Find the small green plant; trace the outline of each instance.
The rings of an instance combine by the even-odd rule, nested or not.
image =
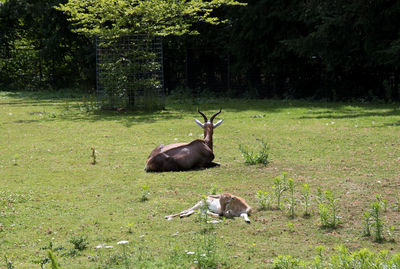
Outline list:
[[[400,200],[397,196],[396,199],[396,200],[393,206],[394,210],[398,212],[400,212]]]
[[[294,194],[295,191],[294,182],[292,178],[289,178],[287,182],[288,184],[288,190],[289,194],[288,201],[288,205],[289,215],[291,219],[295,218],[295,208],[297,203]]]
[[[371,216],[374,229],[374,241],[379,242],[379,243],[384,241],[383,228],[384,230],[384,224],[383,220],[381,216],[381,208],[382,206],[380,202],[378,201],[371,204]]]
[[[326,204],[322,203],[318,205],[320,220],[322,228],[323,227],[329,227],[331,226],[330,221],[330,217],[329,210]]]
[[[58,263],[56,257],[53,252],[52,250],[48,250],[48,256],[51,263],[51,268],[54,269],[61,269],[61,268]]]
[[[145,202],[145,201],[149,200],[149,196],[150,194],[149,189],[149,185],[142,185],[142,187],[140,188],[142,188],[140,200],[141,202]]]
[[[219,259],[217,253],[217,242],[216,229],[215,224],[210,221],[210,217],[207,213],[207,209],[206,197],[203,197],[203,206],[200,208],[196,217],[196,221],[200,223],[200,230],[195,241],[196,243],[196,251],[192,252],[190,251],[186,253],[189,255],[193,255],[194,257],[193,263],[194,262],[198,268],[217,268]]]
[[[395,236],[396,230],[394,226],[390,226],[388,230],[387,231],[388,237],[388,241],[393,242],[395,242]]]
[[[49,257],[43,257],[43,258],[36,260],[33,261],[33,263],[38,264],[40,265],[41,269],[43,269],[45,264],[49,263],[50,261]]]
[[[268,192],[264,192],[260,190],[257,193],[256,198],[260,210],[267,210],[272,208],[272,193]]]
[[[14,166],[18,166],[18,162],[20,158],[19,154],[14,154],[14,156],[12,160],[12,162]]]
[[[314,268],[317,269],[321,269],[325,268],[324,265],[324,261],[325,261],[323,253],[326,249],[326,247],[321,245],[317,246],[316,245],[315,249],[317,253],[318,254],[314,257],[313,264],[315,265]]]
[[[303,216],[306,217],[310,216],[309,208],[310,208],[311,203],[310,188],[308,184],[304,184],[302,185],[301,194],[301,203],[303,206],[304,207],[304,211]]]
[[[203,226],[203,232],[207,232],[209,228],[213,228],[215,226],[211,225],[211,227],[208,222],[209,222],[210,217],[207,213],[208,208],[207,206],[206,199],[205,195],[202,199],[202,205],[196,213],[197,213],[196,216],[195,221],[199,223]]]
[[[240,144],[239,146],[239,150],[242,154],[242,155],[245,160],[245,164],[249,165],[262,164],[266,165],[269,163],[268,158],[269,158],[268,147],[266,143],[262,140],[261,139],[257,139],[261,144],[261,149],[257,152],[259,153],[254,153],[253,151],[249,150],[247,146]]]
[[[364,212],[363,215],[363,221],[364,227],[363,236],[370,236],[371,234],[371,213],[369,212]]]
[[[96,99],[96,96],[92,95],[91,94],[88,98],[84,97],[82,98],[82,102],[79,106],[80,111],[83,112],[89,113],[99,109],[100,107]]]
[[[294,224],[291,222],[289,222],[287,223],[289,232],[294,233],[295,229],[294,228]]]
[[[339,199],[335,197],[332,191],[328,190],[324,191],[322,195],[320,189],[317,198],[318,196],[319,205],[318,203],[321,225],[322,227],[326,228],[330,228],[334,229],[337,228],[340,222],[340,217],[338,216],[338,212],[339,208],[338,205],[338,201]]]
[[[303,268],[301,267],[305,264],[302,261],[290,255],[280,255],[273,260],[273,268],[276,269],[286,269]]]
[[[316,201],[318,205],[324,202],[324,195],[322,189],[319,187],[317,187]]]
[[[117,241],[117,245],[120,245],[122,247],[123,251],[122,258],[123,256],[123,263],[125,264],[125,268],[129,268],[130,266],[129,260],[127,252],[127,244],[129,244],[129,241],[125,240],[123,240],[118,242]]]
[[[91,153],[92,160],[91,164],[94,165],[97,163],[97,159],[96,161],[97,157],[96,154],[97,152],[95,148],[93,147],[91,148],[92,154]]]
[[[400,264],[400,254],[389,255],[387,251],[383,251],[376,253],[372,252],[367,249],[363,249],[353,252],[342,246],[337,247],[335,252],[332,256],[324,258],[321,249],[321,251],[312,261],[301,260],[290,255],[284,256],[279,256],[273,260],[273,268],[278,269],[298,269],[303,268],[326,269],[349,268],[369,269],[370,268],[399,268]]]
[[[6,268],[9,269],[13,269],[14,267],[13,262],[12,264],[12,260],[11,262],[6,255],[4,257],[6,265]]]
[[[135,222],[132,222],[127,224],[128,230],[127,232],[131,234],[133,233],[133,230],[132,230],[135,224]]]
[[[222,192],[220,188],[219,188],[214,184],[212,184],[210,189],[209,192],[211,195],[215,195]]]
[[[283,195],[283,193],[287,190],[288,186],[288,181],[286,177],[287,172],[283,172],[281,176],[279,176],[275,177],[274,182],[274,186],[273,186],[275,198],[276,198],[277,209],[281,210],[281,199]]]
[[[196,250],[193,263],[197,264],[198,268],[218,268],[219,260],[217,249],[217,240],[216,231],[212,230],[211,232],[201,234],[197,240],[197,246]],[[210,225],[214,226],[213,224]]]
[[[384,212],[387,212],[387,202],[388,204],[387,200],[382,198],[382,195],[378,194],[376,196],[377,201],[380,203],[382,208]]]
[[[83,236],[75,236],[69,241],[74,245],[74,249],[79,251],[83,251],[84,250],[88,247],[89,243],[87,239],[87,237]]]

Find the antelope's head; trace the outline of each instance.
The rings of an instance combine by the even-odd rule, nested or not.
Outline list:
[[[236,199],[235,196],[234,196],[229,193],[224,193],[223,195],[222,193],[219,199],[220,199],[221,210],[224,212],[227,210],[231,202],[232,202]]]
[[[211,117],[208,121],[208,119],[204,113],[202,113],[198,108],[198,113],[201,114],[204,120],[204,123],[201,123],[199,120],[195,119],[194,120],[199,126],[203,128],[204,132],[204,140],[210,148],[212,151],[212,141],[213,129],[219,127],[217,126],[221,125],[224,120],[225,119],[220,120],[216,123],[214,125],[213,121],[217,115],[221,113],[221,110],[213,115]]]

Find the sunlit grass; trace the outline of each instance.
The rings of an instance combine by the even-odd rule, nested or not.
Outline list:
[[[295,101],[203,99],[185,101],[167,100],[167,109],[155,113],[103,111],[93,110],[90,103],[77,96],[11,94],[2,92],[0,96],[0,250],[16,268],[31,268],[47,256],[47,246],[52,242],[55,255],[62,268],[95,268],[101,263],[97,246],[115,246],[109,249],[102,248],[103,258],[109,261],[110,255],[123,255],[115,243],[127,239],[137,258],[140,245],[143,257],[152,257],[151,253],[158,253],[151,264],[166,265],[174,251],[186,258],[186,251],[195,251],[201,228],[194,217],[167,221],[162,217],[180,211],[196,203],[213,188],[243,197],[255,209],[250,226],[240,219],[228,220],[216,225],[218,249],[228,267],[263,267],[278,255],[291,255],[301,258],[314,257],[316,245],[325,245],[329,254],[337,245],[342,244],[351,250],[367,247],[375,251],[385,249],[395,252],[400,251],[398,234],[394,234],[395,242],[376,243],[363,235],[363,213],[379,194],[388,201],[389,209],[383,213],[386,223],[399,229],[400,217],[392,205],[398,201],[400,181],[400,108],[399,104],[389,105],[354,104]],[[214,145],[215,161],[221,163],[220,167],[197,171],[162,173],[145,173],[143,169],[149,153],[156,145],[189,141],[202,137],[202,131],[192,119],[202,117],[196,112],[198,107],[208,115],[223,108],[218,118],[225,118],[224,123],[214,131]],[[303,218],[300,206],[293,220],[283,210],[257,210],[257,191],[273,192],[274,178],[284,173],[294,180],[299,198],[302,184],[308,184],[312,200],[309,217]],[[318,187],[335,192],[342,224],[335,230],[322,229],[319,224],[315,196]],[[267,165],[246,165],[238,148],[240,144],[255,148],[259,147],[259,138],[268,145],[269,161]],[[72,254],[74,238],[85,238],[87,247]],[[180,258],[173,262],[189,264],[189,259]],[[96,164],[93,166],[93,147],[96,151]],[[0,257],[0,268],[7,265]],[[147,200],[143,201],[144,185]]]

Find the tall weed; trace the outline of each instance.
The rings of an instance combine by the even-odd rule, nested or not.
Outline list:
[[[240,144],[239,146],[239,150],[242,154],[242,155],[245,160],[245,164],[250,165],[261,164],[266,165],[270,162],[268,160],[269,156],[269,152],[268,147],[264,140],[258,139],[256,140],[259,141],[261,145],[261,149],[258,150],[258,152],[254,152],[248,149],[248,147],[244,145]]]

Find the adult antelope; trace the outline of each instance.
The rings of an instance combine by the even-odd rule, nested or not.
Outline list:
[[[217,115],[221,113],[221,110],[215,114],[208,120],[204,113],[199,110],[197,111],[204,117],[204,123],[202,123],[198,120],[194,119],[197,124],[204,129],[204,139],[197,139],[189,143],[181,143],[166,145],[160,145],[153,150],[147,160],[146,164],[145,171],[149,172],[180,171],[198,168],[206,168],[220,165],[211,161],[214,159],[213,148],[213,143],[212,139],[213,133],[213,129],[219,126],[223,121],[223,119],[214,124],[213,121]]]
[[[205,201],[207,208],[207,214],[208,214],[214,217],[224,216],[225,217],[242,217],[248,223],[250,223],[250,219],[248,217],[252,211],[251,207],[249,206],[243,198],[233,195],[229,193],[225,193],[220,195],[209,195]],[[193,214],[198,210],[204,207],[204,201],[202,200],[192,207],[177,214],[170,215],[164,217],[169,220],[175,217],[181,217],[179,218],[187,217]]]

